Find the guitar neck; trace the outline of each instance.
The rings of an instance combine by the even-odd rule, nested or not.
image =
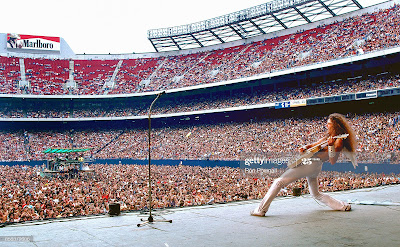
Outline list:
[[[314,153],[315,153],[321,150],[322,148],[322,146],[327,145],[328,141],[329,140],[325,140],[325,141],[315,146],[308,149],[298,157],[288,162],[287,166],[290,168],[293,168],[297,166],[302,163],[303,159],[312,157]],[[335,139],[343,139],[347,138],[348,134],[344,134],[342,135],[341,135],[333,137]]]
[[[328,140],[326,140],[321,143],[317,145],[306,150],[308,152],[316,153],[317,152],[326,147],[326,146],[328,142]],[[346,139],[348,135],[349,134],[344,134],[342,135],[334,136],[333,139]]]

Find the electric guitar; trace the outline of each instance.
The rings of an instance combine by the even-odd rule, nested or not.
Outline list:
[[[296,167],[302,163],[306,161],[310,158],[316,153],[322,149],[325,148],[328,142],[328,140],[325,141],[317,145],[306,150],[300,155],[296,157],[287,163],[288,168],[292,168]],[[349,134],[341,134],[343,135],[334,136],[333,139],[345,139],[347,138]]]

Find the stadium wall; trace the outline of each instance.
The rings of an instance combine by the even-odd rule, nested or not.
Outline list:
[[[367,172],[371,173],[388,174],[392,173],[396,174],[400,174],[400,164],[386,164],[388,163],[379,164],[365,163],[361,164],[354,170],[352,163],[336,163],[334,166],[329,163],[324,163],[322,170],[327,171],[346,172],[363,173]],[[211,160],[152,160],[152,164],[157,165],[164,165],[175,166],[180,165],[208,167],[225,167],[242,168],[246,172],[253,172],[255,173],[260,172],[259,167],[250,166],[246,166],[243,161],[233,161]],[[129,164],[148,165],[148,160],[124,159],[98,159],[93,162],[99,164],[109,164],[113,165],[124,164]],[[25,166],[41,166],[47,163],[44,159],[39,161],[20,161],[0,162],[0,165],[5,165],[12,166],[16,165]],[[282,164],[277,164],[269,163],[263,165],[262,169],[273,169],[286,168],[286,165]]]

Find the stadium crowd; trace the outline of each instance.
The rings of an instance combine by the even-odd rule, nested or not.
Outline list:
[[[104,214],[108,212],[110,203],[120,202],[122,211],[129,210],[140,210],[148,208],[148,167],[141,165],[105,165],[95,164],[90,167],[95,170],[96,176],[66,179],[58,176],[51,178],[40,176],[40,167],[20,166],[0,166],[0,186],[2,192],[0,198],[0,223],[14,223],[34,220],[51,219],[98,214]],[[239,168],[221,167],[202,167],[178,165],[180,166],[152,166],[152,172],[153,184],[152,209],[202,205],[262,198],[275,178],[282,174],[283,169],[266,169],[256,174],[244,171]],[[400,174],[362,174],[331,172],[322,172],[319,177],[320,191],[335,191],[378,186],[399,183]],[[290,195],[294,186],[303,188],[302,194],[309,193],[306,180],[302,179],[282,189],[279,196]]]
[[[334,81],[324,82],[317,84],[305,85],[301,87],[279,89],[272,91],[263,90],[263,91],[258,90],[251,93],[238,93],[236,94],[210,98],[203,97],[177,98],[174,102],[161,100],[153,107],[152,114],[164,114],[205,110],[219,109],[231,107],[245,106],[258,104],[271,103],[288,100],[292,100],[335,95],[360,92],[387,88],[400,87],[400,74],[392,75],[388,74],[376,76],[369,76],[368,79],[358,78],[343,80],[339,79]],[[56,109],[52,108],[40,109],[36,104],[30,108],[25,103],[22,108],[16,106],[5,106],[0,109],[0,117],[7,118],[20,118],[24,117],[31,118],[69,118],[98,117],[121,117],[147,115],[150,102],[142,100],[125,105],[114,106],[108,103],[105,106],[97,104],[93,107],[81,107]]]
[[[276,157],[291,156],[302,145],[313,142],[322,136],[325,130],[325,119],[320,117],[299,119],[294,118],[262,120],[239,123],[234,122],[228,123],[179,126],[153,128],[152,144],[154,159],[178,159],[242,160],[254,152],[272,152]],[[43,150],[49,148],[62,148],[79,147],[92,148],[92,157],[100,159],[117,159],[124,158],[147,159],[147,129],[133,128],[122,130],[48,131],[0,131],[0,140],[3,144],[0,148],[0,161],[39,160],[52,158],[50,154],[43,154]],[[400,163],[400,127],[398,123],[400,112],[382,112],[359,115],[349,115],[349,120],[354,127],[357,133],[359,144],[357,151],[360,163]]]
[[[68,60],[62,60],[38,59],[34,62],[27,58],[27,79],[31,82],[31,87],[20,88],[18,82],[20,80],[19,63],[15,58],[0,57],[0,92],[9,94],[22,93],[43,95],[48,94],[116,94],[171,89],[223,81],[263,74],[285,69],[328,61],[398,46],[399,42],[399,24],[400,8],[398,4],[393,7],[375,12],[352,17],[327,25],[322,25],[316,28],[240,46],[231,47],[220,50],[207,51],[191,54],[150,58],[125,59],[116,74],[114,88],[106,86],[106,82],[111,79],[114,71],[116,71],[118,61],[82,60],[76,60],[73,73],[68,73],[70,68]],[[77,87],[65,87],[69,74],[73,74]]]
[[[397,46],[399,42],[400,7],[396,5],[392,8],[349,18],[342,21],[289,35],[224,49],[184,55],[153,58],[126,59],[118,69],[118,60],[98,61],[74,60],[74,72],[70,73],[71,60],[25,59],[26,77],[31,86],[19,86],[21,76],[19,59],[12,57],[0,57],[0,93],[15,94],[116,94],[171,89],[247,77],[366,53]],[[108,213],[110,202],[120,202],[122,210],[139,210],[148,208],[148,188],[147,165],[111,165],[95,164],[90,166],[96,173],[68,179],[61,176],[44,177],[40,167],[20,166],[0,166],[0,223],[8,223]],[[275,119],[246,122],[153,128],[153,159],[178,159],[244,160],[257,152],[270,154],[276,157],[292,157],[299,147],[315,141],[324,134],[326,119],[317,117],[305,119]],[[266,170],[261,173],[246,172],[238,168],[222,167],[153,166],[153,208],[184,207],[262,198],[275,178],[282,174],[283,169]],[[43,150],[50,148],[83,147],[92,149],[90,156],[99,159],[117,159],[122,158],[147,159],[147,129],[133,128],[124,130],[26,131],[0,130],[0,161],[44,160],[54,158],[58,154],[43,154]],[[243,93],[212,100],[206,98],[178,100],[176,104],[162,103],[156,106],[152,114],[171,113],[268,103],[285,100],[333,95],[400,86],[400,75],[386,75],[352,80],[323,82],[317,85],[306,85],[300,88],[280,89],[271,92],[259,91],[249,94]],[[400,112],[382,112],[347,116],[357,133],[358,143],[357,152],[359,163],[400,163]],[[1,108],[0,118],[89,117],[142,115],[147,113],[147,104],[139,103],[133,107],[121,107],[57,110],[45,108],[28,110],[9,105]],[[337,191],[399,183],[400,174],[389,174],[322,172],[319,177],[320,191]],[[279,196],[289,196],[294,186],[303,188],[302,193],[309,193],[306,180],[302,179],[282,189]],[[117,69],[114,88],[103,87]],[[78,87],[65,88],[71,73]]]

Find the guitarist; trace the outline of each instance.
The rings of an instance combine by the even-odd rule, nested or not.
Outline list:
[[[328,206],[334,210],[347,211],[351,211],[351,205],[335,199],[328,195],[319,192],[318,189],[319,185],[318,180],[318,176],[321,170],[323,162],[330,162],[331,164],[335,164],[339,156],[340,152],[345,152],[353,163],[354,167],[358,165],[354,156],[356,149],[356,137],[354,131],[344,116],[337,113],[333,113],[328,118],[326,126],[327,130],[326,136],[312,144],[308,144],[298,150],[302,153],[309,149],[319,145],[322,147],[316,147],[320,150],[313,155],[310,162],[298,165],[285,171],[280,177],[275,180],[265,196],[257,208],[250,212],[252,216],[265,216],[272,201],[275,198],[282,188],[299,179],[305,177],[307,178],[310,194],[317,200]],[[332,138],[343,134],[349,134],[346,139]]]

